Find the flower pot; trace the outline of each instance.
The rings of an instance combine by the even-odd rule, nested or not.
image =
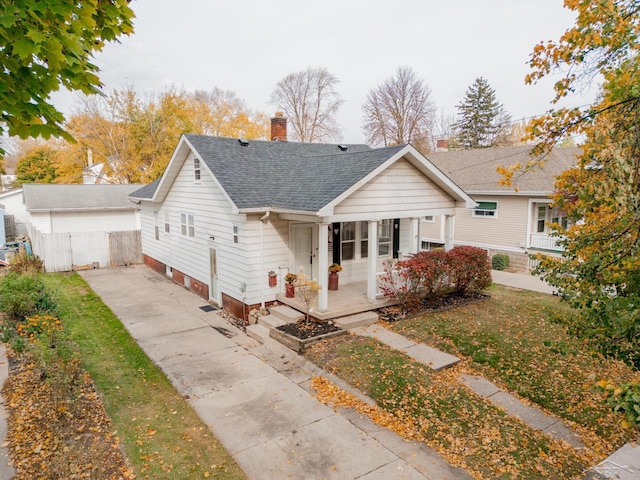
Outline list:
[[[291,298],[295,297],[295,287],[293,283],[286,283],[285,286],[285,295],[287,298]]]
[[[269,275],[268,280],[269,278],[269,287],[272,287],[277,286],[277,276],[275,275]]]
[[[329,273],[328,282],[328,290],[338,290],[339,281],[339,277],[337,272],[331,272]]]

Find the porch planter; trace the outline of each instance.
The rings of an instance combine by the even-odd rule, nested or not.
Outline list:
[[[337,272],[331,272],[329,273],[328,282],[328,290],[338,290],[339,281],[339,277]]]
[[[285,283],[285,296],[288,298],[294,298],[295,296],[295,285],[292,283]]]
[[[298,353],[304,352],[307,347],[323,340],[337,336],[343,335],[348,333],[348,330],[340,329],[333,332],[302,339],[288,333],[282,331],[278,328],[272,328],[270,331],[270,337],[294,351]]]

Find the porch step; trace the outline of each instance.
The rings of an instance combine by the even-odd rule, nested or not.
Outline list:
[[[378,321],[379,317],[377,313],[373,311],[367,311],[369,312],[364,312],[353,315],[337,318],[333,320],[336,325],[341,328],[347,330],[359,327],[363,327],[374,324]]]
[[[250,337],[258,341],[258,342],[263,343],[270,337],[270,328],[266,326],[259,324],[254,324],[246,327],[246,334]]]
[[[290,307],[283,305],[268,307],[268,309],[271,315],[282,320],[285,323],[293,323],[297,321],[305,318],[304,314]]]
[[[287,322],[276,316],[271,314],[259,317],[257,323],[268,328],[275,328],[282,325],[286,324]]]

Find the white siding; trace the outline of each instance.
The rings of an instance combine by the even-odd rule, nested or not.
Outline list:
[[[33,227],[43,233],[52,233],[52,228],[50,214],[49,212],[33,212],[31,216],[30,222]]]
[[[206,170],[202,168],[201,181],[195,183],[193,173],[193,156],[190,154],[178,175],[169,193],[161,205],[141,202],[141,222],[143,253],[210,286],[210,273],[209,250],[213,247],[217,249],[218,271],[218,290],[239,299],[243,298],[239,288],[243,282],[250,284],[246,256],[247,249],[247,226],[246,216],[233,214],[230,203]],[[191,237],[180,234],[180,213],[194,214],[195,223],[195,236]],[[153,211],[158,211],[159,239],[155,241]],[[233,243],[233,232],[232,228],[234,224],[239,226],[239,243]],[[169,213],[170,225],[170,233],[164,231],[164,212]]]
[[[16,235],[22,235],[28,233],[29,214],[23,201],[22,189],[0,194],[0,204],[4,205],[5,209],[5,215],[10,215],[14,216],[16,227]]]
[[[248,245],[246,249],[247,261],[247,268],[245,280],[247,284],[247,294],[246,303],[251,304],[261,303],[263,293],[265,301],[273,301],[277,293],[284,292],[284,277],[289,269],[289,249],[288,245],[289,239],[289,222],[272,215],[262,224],[262,246],[263,260],[260,259],[260,224],[258,216],[250,216],[245,226],[246,240]],[[274,287],[268,287],[268,271],[274,271],[278,276],[278,285]]]
[[[126,211],[97,211],[75,212],[51,212],[51,224],[53,232],[89,232],[130,231],[139,229],[138,212],[134,210],[128,210]]]
[[[378,176],[365,185],[334,208],[335,215],[356,213],[360,214],[371,213],[380,213],[382,218],[389,217],[384,213],[391,213],[401,211],[412,211],[428,209],[453,208],[455,204],[452,198],[431,182],[405,159],[400,159]]]

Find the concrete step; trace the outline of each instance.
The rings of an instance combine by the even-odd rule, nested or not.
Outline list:
[[[256,340],[261,343],[263,343],[270,338],[270,328],[263,325],[258,324],[254,324],[246,327],[246,334],[250,337]]]
[[[349,330],[354,328],[367,326],[374,324],[378,321],[379,317],[377,313],[372,311],[368,311],[344,317],[333,319],[334,323],[341,328]]]
[[[286,324],[287,322],[278,317],[274,315],[270,314],[271,315],[266,315],[259,317],[257,323],[264,326],[268,328],[275,328],[282,325]]]
[[[278,318],[282,320],[286,323],[293,323],[301,319],[305,318],[304,314],[292,308],[285,305],[281,305],[277,306],[267,307],[271,315]]]

